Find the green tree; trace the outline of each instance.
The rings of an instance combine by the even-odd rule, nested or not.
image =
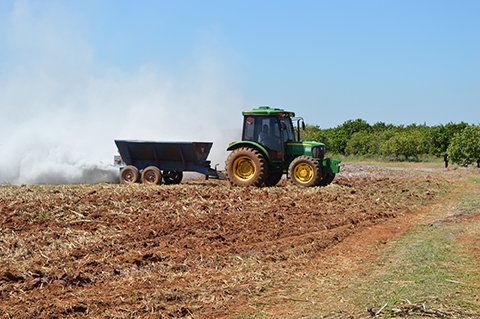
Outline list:
[[[331,143],[330,139],[330,135],[328,134],[328,130],[323,130],[318,127],[319,126],[311,125],[306,125],[306,127],[304,131],[302,131],[301,136],[302,140],[307,141],[315,141],[323,143],[327,146],[327,150],[328,149]]]
[[[431,142],[429,152],[431,155],[440,156],[447,150],[454,135],[461,132],[469,125],[465,122],[455,123],[450,122],[449,124],[435,126],[430,128],[429,137]]]
[[[314,125],[306,125],[305,130],[304,129],[301,133],[301,136],[302,140],[309,141],[319,141],[317,137],[321,134],[321,130],[318,126]],[[296,132],[296,127],[295,130]]]
[[[382,156],[399,158],[403,156],[408,160],[414,158],[418,161],[418,156],[424,154],[429,154],[437,156],[442,156],[451,142],[454,135],[462,131],[469,125],[465,122],[457,123],[449,123],[445,125],[429,126],[425,124],[395,125],[382,122],[377,122],[371,125],[362,119],[344,121],[346,122],[333,128],[322,129],[314,125],[307,125],[306,130],[302,132],[302,136],[303,140],[312,140],[325,143],[328,151],[335,154],[343,154],[367,156]]]
[[[409,131],[405,130],[396,133],[390,138],[382,144],[381,150],[383,155],[388,156],[393,156],[398,160],[402,155],[407,161],[414,156],[417,161],[419,155],[424,153],[425,145],[425,138],[421,131],[422,130],[411,130]]]
[[[368,132],[362,131],[354,133],[348,141],[345,151],[348,155],[375,156],[381,156],[381,148],[382,144],[386,142],[394,133],[389,130],[378,132]]]
[[[372,131],[376,132],[383,131],[387,129],[387,125],[383,122],[378,122],[374,123],[371,127]]]
[[[476,162],[478,167],[480,167],[480,126],[475,125],[468,126],[462,131],[454,135],[448,148],[449,159],[450,158],[452,162],[459,164],[463,166],[467,166],[471,164]]]
[[[374,152],[373,147],[373,135],[367,132],[362,131],[360,132],[355,132],[347,142],[345,151],[347,155],[363,155],[361,156],[369,155],[373,155]]]
[[[347,143],[354,133],[361,132],[368,132],[371,130],[371,126],[363,119],[358,119],[354,120],[349,120],[338,126],[331,131],[330,140],[331,144],[330,147],[333,153],[346,154]]]
[[[354,120],[349,120],[345,122],[339,127],[345,134],[349,139],[354,133],[359,132],[369,132],[371,129],[371,127],[365,120],[361,119],[358,119]]]

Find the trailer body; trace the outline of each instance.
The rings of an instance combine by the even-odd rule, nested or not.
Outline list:
[[[196,172],[212,178],[221,178],[220,173],[211,167],[211,162],[207,160],[209,154],[213,143],[211,142],[166,142],[150,141],[128,140],[114,140],[122,161],[122,168],[127,166],[134,167],[138,170],[139,174],[147,168],[155,167],[162,172]]]

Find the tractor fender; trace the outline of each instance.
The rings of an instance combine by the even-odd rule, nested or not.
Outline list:
[[[251,141],[237,141],[239,142],[234,142],[232,143],[227,147],[227,151],[232,151],[239,148],[244,147],[255,149],[262,153],[269,162],[271,162],[271,159],[268,152],[263,146],[258,143]]]

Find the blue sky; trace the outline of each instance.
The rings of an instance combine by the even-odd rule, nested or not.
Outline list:
[[[0,76],[7,80],[13,69],[29,64],[30,56],[38,53],[42,44],[29,47],[27,43],[13,45],[7,33],[12,30],[13,12],[18,5],[27,5],[30,19],[49,22],[60,33],[53,41],[53,47],[62,45],[77,46],[85,52],[78,61],[62,57],[73,53],[66,49],[52,55],[70,69],[89,67],[91,73],[107,69],[121,70],[128,75],[149,65],[166,78],[173,77],[172,83],[180,91],[192,86],[182,86],[181,81],[194,81],[190,70],[201,68],[199,64],[206,55],[223,75],[219,80],[228,82],[235,89],[244,108],[262,105],[284,107],[295,111],[310,123],[331,128],[349,119],[362,118],[372,123],[378,121],[400,124],[421,123],[433,124],[464,121],[472,123],[480,123],[480,1],[440,1],[436,0],[396,1],[278,1],[186,1],[121,1],[117,0],[25,1],[2,0],[0,4],[0,20],[10,20],[10,25],[0,24],[4,29],[0,36]],[[217,100],[212,107],[223,108],[226,101]]]

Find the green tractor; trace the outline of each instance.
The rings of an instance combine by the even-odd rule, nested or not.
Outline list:
[[[300,128],[305,129],[303,118],[296,118],[294,113],[286,110],[262,106],[255,109],[243,112],[244,122],[241,141],[232,142],[228,147],[227,151],[232,151],[226,161],[226,169],[228,178],[232,184],[239,186],[274,186],[279,182],[283,174],[287,174],[293,183],[301,187],[325,186],[331,183],[339,169],[339,160],[325,158],[326,149],[324,143],[300,141]],[[294,129],[294,120],[297,125],[297,135]]]

